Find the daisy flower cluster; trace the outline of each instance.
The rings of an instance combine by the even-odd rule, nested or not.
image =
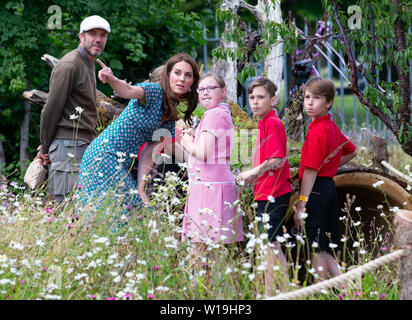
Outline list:
[[[27,192],[24,187],[14,183],[0,184],[0,299],[88,299],[92,300],[167,299],[259,299],[264,297],[264,273],[267,268],[266,255],[272,251],[275,255],[279,249],[268,239],[267,232],[270,228],[268,215],[256,216],[256,206],[253,200],[253,191],[241,191],[239,200],[225,206],[236,207],[244,222],[245,239],[243,243],[225,244],[226,230],[214,230],[202,239],[205,249],[210,255],[201,258],[199,267],[193,268],[190,263],[191,241],[182,241],[182,221],[188,186],[187,181],[183,179],[185,166],[181,165],[182,173],[167,172],[162,176],[147,177],[150,183],[150,203],[138,211],[120,204],[124,196],[112,189],[80,210],[76,210],[75,203],[76,197],[61,205],[46,200],[46,195],[38,191]],[[342,272],[370,261],[375,257],[390,252],[393,245],[393,230],[391,221],[398,207],[383,203],[373,208],[357,202],[355,197],[348,196],[339,218],[343,231],[337,243],[331,243],[330,247],[336,254]],[[317,271],[313,267],[305,233],[294,233],[285,228],[277,239],[287,258],[289,279],[279,264],[273,266],[273,275],[277,284],[287,282],[287,286],[277,291],[290,291],[317,281]],[[400,295],[396,266],[390,265],[365,275],[365,279],[346,285],[335,292],[325,292],[310,298],[321,299],[396,299]],[[381,222],[366,220],[372,210],[390,229],[383,228]],[[201,213],[206,217],[215,215],[211,209],[203,208]],[[128,159],[127,155],[119,154],[120,159]],[[382,184],[371,187],[379,189]],[[386,268],[395,271],[387,272]]]

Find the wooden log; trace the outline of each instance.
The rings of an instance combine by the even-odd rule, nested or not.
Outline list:
[[[389,157],[388,148],[387,150],[388,145],[388,141],[384,139],[377,136],[372,135],[370,139],[373,151],[373,159],[374,165],[382,170],[382,171],[387,172],[387,168],[384,167],[381,163],[381,161],[388,161]]]
[[[396,232],[396,238],[398,247],[403,248],[406,252],[404,256],[400,259],[399,268],[399,276],[401,283],[401,300],[412,300],[412,211],[406,210],[398,210],[395,215],[394,223]]]
[[[48,95],[48,93],[35,89],[32,90],[23,92],[23,98],[30,102],[32,104],[38,106],[43,107],[47,99]]]
[[[108,97],[98,90],[96,90],[97,95],[96,102],[96,106],[98,110],[99,118],[99,123],[106,126],[120,114],[126,106]],[[33,90],[23,92],[23,98],[28,101],[32,104],[41,107],[45,105],[48,95],[49,94],[40,90],[33,89]],[[44,54],[41,58],[48,66],[53,68],[56,64],[60,60],[48,54]]]
[[[52,68],[56,65],[59,60],[59,59],[56,58],[48,54],[44,54],[41,58],[44,62],[45,61],[48,66]]]
[[[99,113],[99,118],[104,122],[109,123],[122,112],[125,106],[118,102],[106,96],[98,90],[97,91],[96,105]],[[32,104],[42,107],[45,105],[48,95],[48,93],[39,90],[33,89],[35,90],[25,91],[23,93],[23,97]]]

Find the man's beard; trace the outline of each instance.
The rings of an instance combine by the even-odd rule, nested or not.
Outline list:
[[[91,47],[91,46],[89,47],[84,47],[84,50],[91,56],[96,57],[100,55],[103,49],[95,53],[92,53],[90,49]]]

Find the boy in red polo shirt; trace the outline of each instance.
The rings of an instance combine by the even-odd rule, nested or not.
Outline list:
[[[300,230],[304,223],[309,244],[315,253],[312,257],[312,264],[319,276],[323,279],[329,278],[329,273],[333,278],[341,273],[333,256],[333,250],[338,240],[338,222],[337,193],[333,179],[338,168],[356,156],[356,147],[341,132],[329,115],[335,95],[336,89],[332,81],[316,77],[306,83],[304,89],[304,107],[307,114],[312,120],[308,127],[309,129],[302,147],[300,168],[299,173],[300,193],[294,217],[295,226]]]
[[[270,246],[266,258],[267,263],[265,273],[265,292],[266,296],[272,296],[274,286],[272,274],[275,267],[278,259],[288,280],[287,263],[279,242],[275,238],[283,235],[282,225],[283,225],[291,194],[291,178],[289,172],[289,165],[286,156],[286,146],[287,140],[284,125],[278,117],[276,110],[273,109],[277,101],[276,94],[277,89],[273,82],[266,78],[259,78],[251,83],[248,89],[249,97],[249,104],[254,115],[259,118],[258,129],[253,165],[251,170],[240,173],[237,178],[237,182],[254,183],[254,198],[258,205],[257,210],[257,216],[261,218],[260,228],[267,223],[270,227],[267,231]]]

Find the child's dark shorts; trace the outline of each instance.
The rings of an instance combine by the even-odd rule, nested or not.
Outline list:
[[[257,216],[262,218],[262,214],[269,214],[270,219],[267,223],[272,227],[268,230],[263,228],[263,225],[261,221],[259,223],[259,230],[262,232],[267,232],[269,241],[276,241],[276,236],[283,236],[283,230],[282,225],[286,225],[285,220],[286,214],[289,204],[291,194],[290,192],[275,198],[275,202],[271,202],[267,200],[258,200],[256,201],[258,205],[257,210]]]
[[[329,243],[338,244],[338,214],[337,210],[338,202],[337,191],[333,179],[328,177],[317,177],[306,206],[306,212],[308,216],[305,221],[305,228],[311,249],[317,252],[326,251],[333,254],[333,250],[329,247]],[[312,246],[313,242],[317,242],[318,246]]]

